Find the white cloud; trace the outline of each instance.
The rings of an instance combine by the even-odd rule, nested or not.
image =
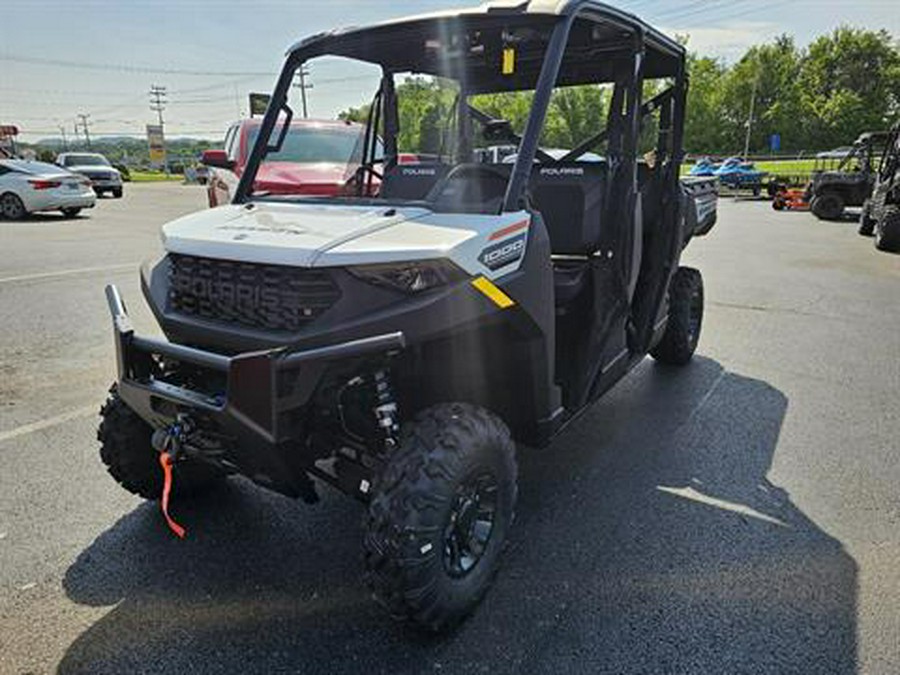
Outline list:
[[[719,57],[731,61],[738,59],[752,45],[767,41],[784,31],[784,27],[776,23],[755,21],[729,23],[714,27],[696,27],[662,28],[663,32],[669,35],[689,35],[688,49],[701,55]]]

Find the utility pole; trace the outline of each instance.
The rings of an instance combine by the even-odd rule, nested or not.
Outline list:
[[[757,90],[759,82],[759,75],[755,79],[751,97],[748,120],[746,126],[747,127],[746,132],[743,158],[746,162],[749,152],[749,148],[754,117],[755,109],[755,103],[757,94]]]
[[[300,89],[302,105],[302,113],[304,119],[308,118],[307,90],[313,88],[313,85],[306,80],[310,75],[309,71],[306,65],[302,65],[296,72],[297,81],[292,85],[296,88]]]
[[[164,127],[163,112],[166,106],[166,86],[151,85],[149,94],[151,99],[150,109],[158,114],[158,119],[160,127]]]
[[[157,113],[160,130],[164,144],[164,125],[163,112],[166,106],[166,87],[152,84],[149,92],[150,100],[150,110]],[[168,157],[166,153],[164,164],[164,170],[167,176],[169,172],[168,165]],[[163,145],[163,152],[165,152],[165,148]]]
[[[80,119],[80,126],[84,133],[86,144],[89,151],[91,148],[91,143],[89,133],[89,129],[90,123],[88,119],[91,116],[88,114],[77,114],[77,117]],[[77,121],[76,124],[76,134],[79,124]]]
[[[59,125],[59,129],[61,133],[62,137],[63,145],[63,151],[66,152],[68,151],[68,146],[66,133],[66,129],[64,125]]]

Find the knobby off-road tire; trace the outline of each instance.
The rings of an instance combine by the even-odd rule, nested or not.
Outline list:
[[[449,629],[466,617],[480,601],[495,576],[508,531],[512,525],[517,492],[515,446],[506,425],[495,415],[472,404],[441,404],[425,410],[404,427],[400,445],[375,479],[365,523],[364,549],[367,581],[375,596],[394,617],[433,632]]]
[[[159,453],[151,444],[153,429],[125,404],[113,386],[106,402],[100,410],[101,422],[96,435],[101,444],[100,455],[110,475],[125,489],[146,499],[160,499],[163,486],[163,474],[159,462]],[[188,462],[180,462],[175,466],[172,490],[174,498],[182,498],[197,495],[225,478],[212,468]]]
[[[669,292],[669,314],[668,323],[663,337],[650,353],[655,360],[672,365],[684,365],[690,361],[698,344],[702,325],[704,306],[704,296],[702,275],[697,269],[686,267],[678,267],[671,282]]]
[[[872,203],[868,199],[864,204],[860,213],[858,233],[862,236],[872,236],[874,232],[875,220],[872,215]]]
[[[832,193],[826,193],[814,198],[811,203],[811,210],[816,217],[823,220],[837,220],[842,217],[844,210],[844,200],[840,195]]]
[[[886,206],[875,226],[875,244],[876,248],[883,251],[900,252],[900,207],[894,206]]]

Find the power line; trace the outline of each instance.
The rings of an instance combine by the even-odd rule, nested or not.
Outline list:
[[[271,76],[275,73],[268,71],[209,71],[124,65],[90,62],[80,62],[65,60],[26,56],[14,56],[7,54],[0,54],[0,61],[5,61],[37,65],[100,70],[152,74],[182,75],[191,76],[240,77],[256,77]]]

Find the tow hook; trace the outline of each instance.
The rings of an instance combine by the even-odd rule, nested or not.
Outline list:
[[[152,438],[152,445],[160,452],[159,460],[163,473],[163,488],[160,503],[162,512],[168,526],[175,535],[183,539],[186,534],[186,530],[172,518],[169,512],[169,505],[173,480],[173,470],[176,463],[182,458],[184,442],[192,425],[186,416],[179,415],[175,423],[166,428],[155,431]]]

